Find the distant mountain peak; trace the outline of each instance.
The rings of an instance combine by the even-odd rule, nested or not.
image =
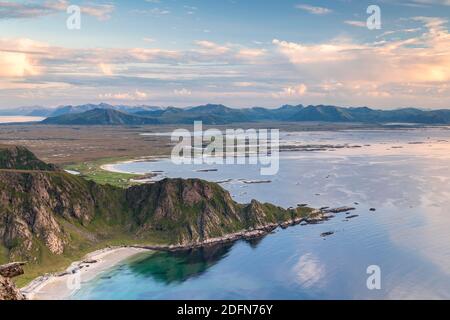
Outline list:
[[[236,109],[220,104],[209,104],[186,108],[169,107],[164,109],[144,106],[139,107],[113,106],[103,103],[98,105],[67,106],[57,110],[52,116],[43,122],[48,124],[123,125],[168,124],[191,124],[195,121],[201,121],[205,124],[212,125],[221,125],[234,123],[253,122],[305,122],[309,121],[316,122],[346,122],[369,123],[387,123],[391,122],[400,123],[435,124],[450,124],[450,110],[433,110],[427,111],[414,108],[408,108],[392,110],[377,110],[366,107],[349,108],[330,105],[284,105],[277,109],[269,109],[258,107]]]

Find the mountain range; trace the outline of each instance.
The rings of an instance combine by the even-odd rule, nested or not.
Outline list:
[[[208,105],[186,108],[178,108],[172,107],[164,108],[150,107],[133,109],[123,111],[127,109],[108,108],[109,105],[98,105],[80,106],[75,108],[71,107],[69,112],[64,113],[63,109],[59,110],[60,115],[47,118],[41,123],[46,124],[73,125],[134,125],[157,124],[191,124],[195,121],[201,121],[205,124],[212,125],[222,125],[234,123],[255,122],[315,122],[368,123],[405,123],[428,124],[450,124],[450,110],[445,109],[427,111],[414,108],[408,108],[392,110],[377,110],[366,107],[350,108],[320,105],[316,106],[286,105],[276,109],[268,109],[259,107],[238,109],[230,108],[223,105]]]
[[[141,105],[136,106],[116,105],[112,105],[104,103],[99,104],[87,104],[74,106],[72,105],[65,105],[54,108],[49,108],[38,106],[33,106],[14,108],[4,109],[0,109],[0,116],[25,116],[48,117],[54,117],[67,114],[73,114],[80,113],[88,111],[95,109],[110,109],[120,111],[127,113],[133,113],[141,111],[149,111],[162,109],[160,107]]]
[[[218,104],[210,104],[186,108],[146,106],[145,105],[137,106],[113,105],[103,103],[99,104],[88,104],[76,106],[69,105],[51,109],[35,107],[26,107],[13,110],[0,111],[0,115],[17,115],[40,116],[48,118],[41,123],[48,124],[71,125],[136,125],[159,124],[191,124],[195,121],[201,121],[205,124],[214,125],[221,125],[234,123],[253,122],[328,122],[381,123],[450,124],[450,109],[432,110],[424,110],[416,108],[406,108],[391,110],[379,110],[366,107],[341,107],[329,105],[304,106],[300,105],[287,105],[274,109],[258,107],[237,109]]]

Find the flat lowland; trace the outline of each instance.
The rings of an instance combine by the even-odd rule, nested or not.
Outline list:
[[[169,155],[174,144],[170,140],[170,136],[157,136],[139,135],[143,133],[171,132],[176,129],[183,128],[193,131],[193,126],[186,125],[116,126],[63,126],[34,124],[20,125],[2,124],[0,128],[0,144],[22,145],[28,148],[40,158],[46,162],[57,164],[63,166],[107,159],[115,159],[119,160],[153,156],[165,156]],[[310,131],[356,129],[367,129],[380,127],[376,125],[336,123],[271,123],[242,123],[234,125],[220,126],[204,126],[204,130],[213,127],[222,130],[240,128],[246,129],[251,128],[259,129],[264,128],[275,128],[281,131]]]

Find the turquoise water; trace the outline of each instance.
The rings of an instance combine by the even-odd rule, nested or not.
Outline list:
[[[360,299],[381,298],[385,299],[450,298],[450,212],[450,131],[446,129],[415,129],[396,131],[389,130],[300,133],[282,134],[284,142],[291,144],[327,143],[348,143],[362,148],[347,148],[316,152],[281,152],[280,171],[268,184],[245,184],[240,179],[255,180],[269,178],[260,176],[258,167],[245,165],[221,166],[176,166],[167,160],[116,165],[117,170],[136,172],[164,171],[161,177],[195,177],[215,181],[232,179],[223,185],[239,202],[247,202],[254,198],[288,207],[303,203],[316,207],[349,205],[357,207],[353,213],[359,216],[348,220],[344,213],[322,224],[293,227],[278,231],[254,242],[240,241],[229,246],[177,253],[142,254],[124,262],[83,285],[80,291],[74,294],[73,299]],[[381,290],[367,290],[367,269],[371,264],[381,267]],[[210,168],[219,170],[201,173],[196,170]],[[331,236],[323,238],[321,233],[333,231]]]

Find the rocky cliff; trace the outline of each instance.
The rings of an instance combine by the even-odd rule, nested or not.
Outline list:
[[[24,273],[22,267],[25,263],[12,263],[0,266],[0,300],[24,300],[25,298],[24,296],[12,281],[11,278],[18,276]]]
[[[122,218],[126,218],[126,210],[122,207],[124,198],[120,189],[100,185],[70,175],[62,172],[0,170],[0,246],[3,245],[7,260],[23,259],[37,263],[44,253],[59,255],[64,253],[66,248],[72,246],[76,251],[78,246],[86,245],[95,241],[111,232],[113,227],[122,228]]]
[[[31,269],[47,270],[47,265],[53,268],[63,261],[70,260],[99,246],[110,244],[139,244],[180,245],[197,244],[229,234],[261,228],[269,224],[288,222],[310,215],[312,210],[308,208],[302,208],[287,210],[268,204],[263,204],[253,200],[250,204],[239,204],[234,201],[229,193],[216,184],[200,180],[167,179],[156,183],[136,186],[126,190],[106,185],[100,185],[58,170],[36,159],[32,153],[23,148],[11,148],[0,164],[0,263],[16,260],[27,260]]]
[[[184,180],[180,179],[167,179],[154,184],[144,185],[129,188],[126,192],[126,202],[130,209],[137,226],[136,237],[144,236],[149,233],[157,233],[164,237],[172,244],[182,244],[197,243],[216,238],[239,231],[257,229],[271,223],[280,223],[297,217],[305,216],[312,211],[307,208],[292,210],[288,210],[268,204],[263,204],[254,200],[249,204],[245,205],[237,203],[232,199],[231,195],[217,184],[195,179]]]
[[[48,164],[40,160],[31,152],[27,148],[19,146],[5,145],[0,145],[0,168],[3,169],[31,170],[38,170],[53,171],[57,169],[53,164]]]
[[[63,172],[15,171],[0,171],[0,243],[6,256],[6,260],[25,260],[38,263],[43,256],[54,255],[62,255],[105,240],[118,240],[122,237],[129,241],[180,244],[196,243],[244,230],[259,228],[270,223],[280,223],[309,213],[310,209],[287,210],[268,204],[264,204],[254,201],[246,205],[236,203],[231,197],[229,193],[216,184],[200,180],[167,179],[153,184],[136,186],[126,190],[109,186],[103,186]]]

